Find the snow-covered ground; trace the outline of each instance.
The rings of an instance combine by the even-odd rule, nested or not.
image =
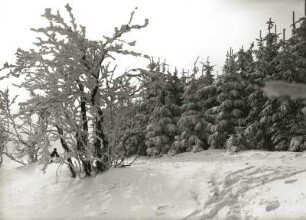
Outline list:
[[[186,153],[177,155],[173,157],[151,158],[140,158],[130,167],[114,168],[101,175],[92,178],[78,179],[71,179],[68,169],[64,167],[60,168],[60,174],[58,179],[56,178],[57,164],[51,164],[44,175],[41,170],[42,166],[35,164],[24,167],[17,167],[7,164],[0,168],[0,219],[306,219],[306,153],[250,151],[229,155],[221,150],[211,150],[198,153]]]

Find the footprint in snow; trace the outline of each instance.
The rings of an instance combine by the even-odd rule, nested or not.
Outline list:
[[[165,210],[166,209],[170,206],[166,205],[161,205],[163,206],[158,206],[157,209],[156,215],[163,215],[166,213],[164,212]]]
[[[289,179],[284,181],[285,184],[289,184],[293,183],[297,181],[297,179]]]
[[[280,207],[280,202],[279,204],[278,200],[274,200],[274,201],[269,202],[266,207],[265,209],[267,212],[272,211]]]
[[[168,205],[164,205],[157,207],[158,210],[162,210],[168,207]]]

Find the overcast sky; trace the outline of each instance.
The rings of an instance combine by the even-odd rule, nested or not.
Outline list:
[[[64,11],[64,6],[67,2],[72,6],[77,22],[87,27],[88,38],[101,40],[101,36],[111,34],[114,27],[119,25],[128,20],[130,12],[138,6],[135,22],[141,22],[148,17],[150,24],[146,29],[134,33],[131,37],[137,40],[137,50],[155,57],[167,58],[168,63],[179,68],[190,68],[198,55],[204,60],[209,56],[213,64],[217,64],[219,69],[225,59],[225,55],[230,46],[237,50],[243,45],[247,47],[258,35],[260,29],[266,30],[266,21],[271,17],[275,20],[280,31],[284,28],[288,29],[287,33],[290,33],[291,14],[294,9],[298,18],[303,16],[304,0],[149,0],[73,0],[69,1],[61,0],[0,0],[0,25],[1,29],[0,42],[0,66],[7,60],[11,61],[17,48],[30,48],[35,39],[36,34],[28,29],[35,27],[39,27],[45,24],[44,18],[40,17],[45,8]],[[125,69],[134,68],[137,63],[129,60],[121,62]]]

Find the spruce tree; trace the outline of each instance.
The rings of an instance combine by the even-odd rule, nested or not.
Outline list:
[[[306,56],[305,52],[306,24],[306,17],[300,19],[296,22],[293,11],[292,37],[286,42],[283,36],[282,48],[276,62],[278,71],[275,75],[275,79],[281,81],[269,82],[265,89],[271,97],[271,92],[281,100],[282,110],[287,110],[286,117],[282,117],[280,122],[274,124],[278,125],[282,123],[287,127],[280,128],[276,128],[276,133],[285,133],[285,139],[288,142],[282,145],[284,149],[288,149],[288,143],[290,140],[290,145],[289,150],[295,151],[304,150],[305,146],[305,100],[298,100],[305,97],[303,94],[305,91],[303,83],[305,83],[305,66]],[[288,98],[280,97],[282,95],[288,95],[295,100],[288,100]],[[301,82],[298,84],[292,84],[287,82]],[[301,25],[298,27],[297,27],[299,23]],[[306,16],[306,10],[304,15]]]
[[[200,82],[200,87],[196,93],[198,101],[198,104],[201,110],[201,119],[203,123],[202,132],[201,130],[202,134],[201,137],[204,145],[204,149],[208,149],[209,147],[208,141],[209,137],[212,133],[210,132],[211,128],[214,123],[214,117],[212,113],[211,114],[211,109],[217,106],[218,105],[217,100],[217,88],[213,74],[213,70],[214,66],[211,65],[208,59],[206,63],[202,63],[203,67],[202,68],[202,72],[206,75],[202,75],[199,80]]]
[[[295,65],[301,81],[305,83],[306,83],[306,74],[305,76],[306,68],[306,19],[306,15],[305,13],[305,17],[300,18],[296,23],[294,20],[293,28],[292,32],[293,34],[289,41],[291,45],[291,52],[295,57],[296,55],[296,61]],[[300,25],[297,27],[295,26]]]
[[[203,119],[200,105],[199,104],[199,98],[197,94],[201,84],[200,80],[196,78],[197,73],[199,72],[199,68],[197,67],[195,63],[191,80],[187,84],[185,88],[182,96],[181,117],[178,122],[178,127],[181,135],[176,136],[176,140],[173,145],[173,149],[172,153],[179,153],[187,151],[191,151],[196,152],[201,150],[204,148],[203,137],[203,129],[205,126],[205,122]]]
[[[174,137],[178,134],[177,123],[180,116],[180,110],[182,87],[176,71],[172,75],[169,71],[167,75],[164,68],[161,69],[160,65],[153,71],[158,75],[158,84],[159,88],[156,88],[156,95],[155,99],[154,108],[150,116],[147,128],[146,137],[147,155],[154,156],[168,153],[172,144],[174,141]]]
[[[237,71],[237,65],[235,61],[236,55],[230,49],[230,53],[227,56],[227,58],[223,69],[224,73],[217,84],[219,92],[217,99],[219,105],[216,110],[217,114],[215,119],[216,121],[214,126],[212,126],[212,130],[213,134],[209,138],[209,142],[212,148],[224,148],[226,140],[231,136],[229,135],[234,135],[239,127],[243,126],[244,120],[245,108],[244,99],[243,101],[244,93],[244,88],[241,75]]]
[[[281,72],[285,76],[282,80],[289,82],[306,83],[306,75],[305,77],[306,69],[306,10],[305,12],[305,16],[301,18],[296,22],[294,21],[292,32],[292,37],[288,41],[283,47],[283,58],[281,63],[283,68],[281,69],[287,70]],[[292,102],[292,109],[289,120],[285,122],[283,121],[291,129],[286,129],[288,132],[287,142],[290,143],[289,149],[295,151],[305,149],[305,145],[304,144],[305,140],[304,135],[305,127],[305,116],[303,113],[303,109],[305,109],[306,104],[305,100],[298,99],[292,100],[288,98],[288,102]],[[289,75],[291,80],[287,80]],[[288,149],[288,146],[285,148]],[[295,140],[299,140],[298,142]],[[306,1],[305,4],[306,7]]]
[[[276,111],[275,101],[266,97],[261,89],[265,81],[272,78],[272,74],[276,72],[276,65],[272,62],[278,54],[279,45],[277,41],[278,35],[275,33],[271,33],[274,26],[274,22],[270,18],[267,24],[268,24],[268,33],[263,39],[260,31],[260,37],[261,38],[257,39],[258,43],[258,48],[255,52],[256,60],[254,66],[254,71],[250,73],[248,78],[249,84],[247,88],[249,95],[247,99],[247,104],[250,110],[246,118],[246,127],[244,133],[249,146],[254,149],[259,148],[263,148],[272,145],[271,140],[271,135],[269,131],[272,124],[271,118],[271,114]]]
[[[246,51],[243,47],[238,51],[237,56],[236,62],[237,70],[238,75],[242,78],[241,82],[244,89],[244,93],[242,98],[245,102],[245,107],[244,109],[245,113],[245,117],[243,125],[241,125],[236,129],[237,134],[236,135],[232,135],[228,140],[227,147],[229,150],[230,146],[234,146],[238,147],[237,150],[246,149],[247,149],[251,146],[249,146],[244,133],[245,128],[247,124],[247,117],[249,114],[253,109],[247,102],[250,95],[254,92],[254,88],[252,84],[250,79],[251,74],[254,72],[255,66],[254,57],[253,59],[254,51],[254,44],[253,42],[247,50]]]

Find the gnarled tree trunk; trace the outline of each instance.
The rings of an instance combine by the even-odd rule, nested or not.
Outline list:
[[[64,133],[63,134],[63,129],[58,126],[56,126],[57,130],[59,135],[61,135],[60,141],[63,149],[64,149],[66,153],[70,153],[71,151],[71,150],[68,146],[68,145],[63,137]],[[76,172],[75,168],[72,162],[71,157],[68,157],[67,160],[70,172],[71,172],[73,178],[75,178],[77,173]]]

